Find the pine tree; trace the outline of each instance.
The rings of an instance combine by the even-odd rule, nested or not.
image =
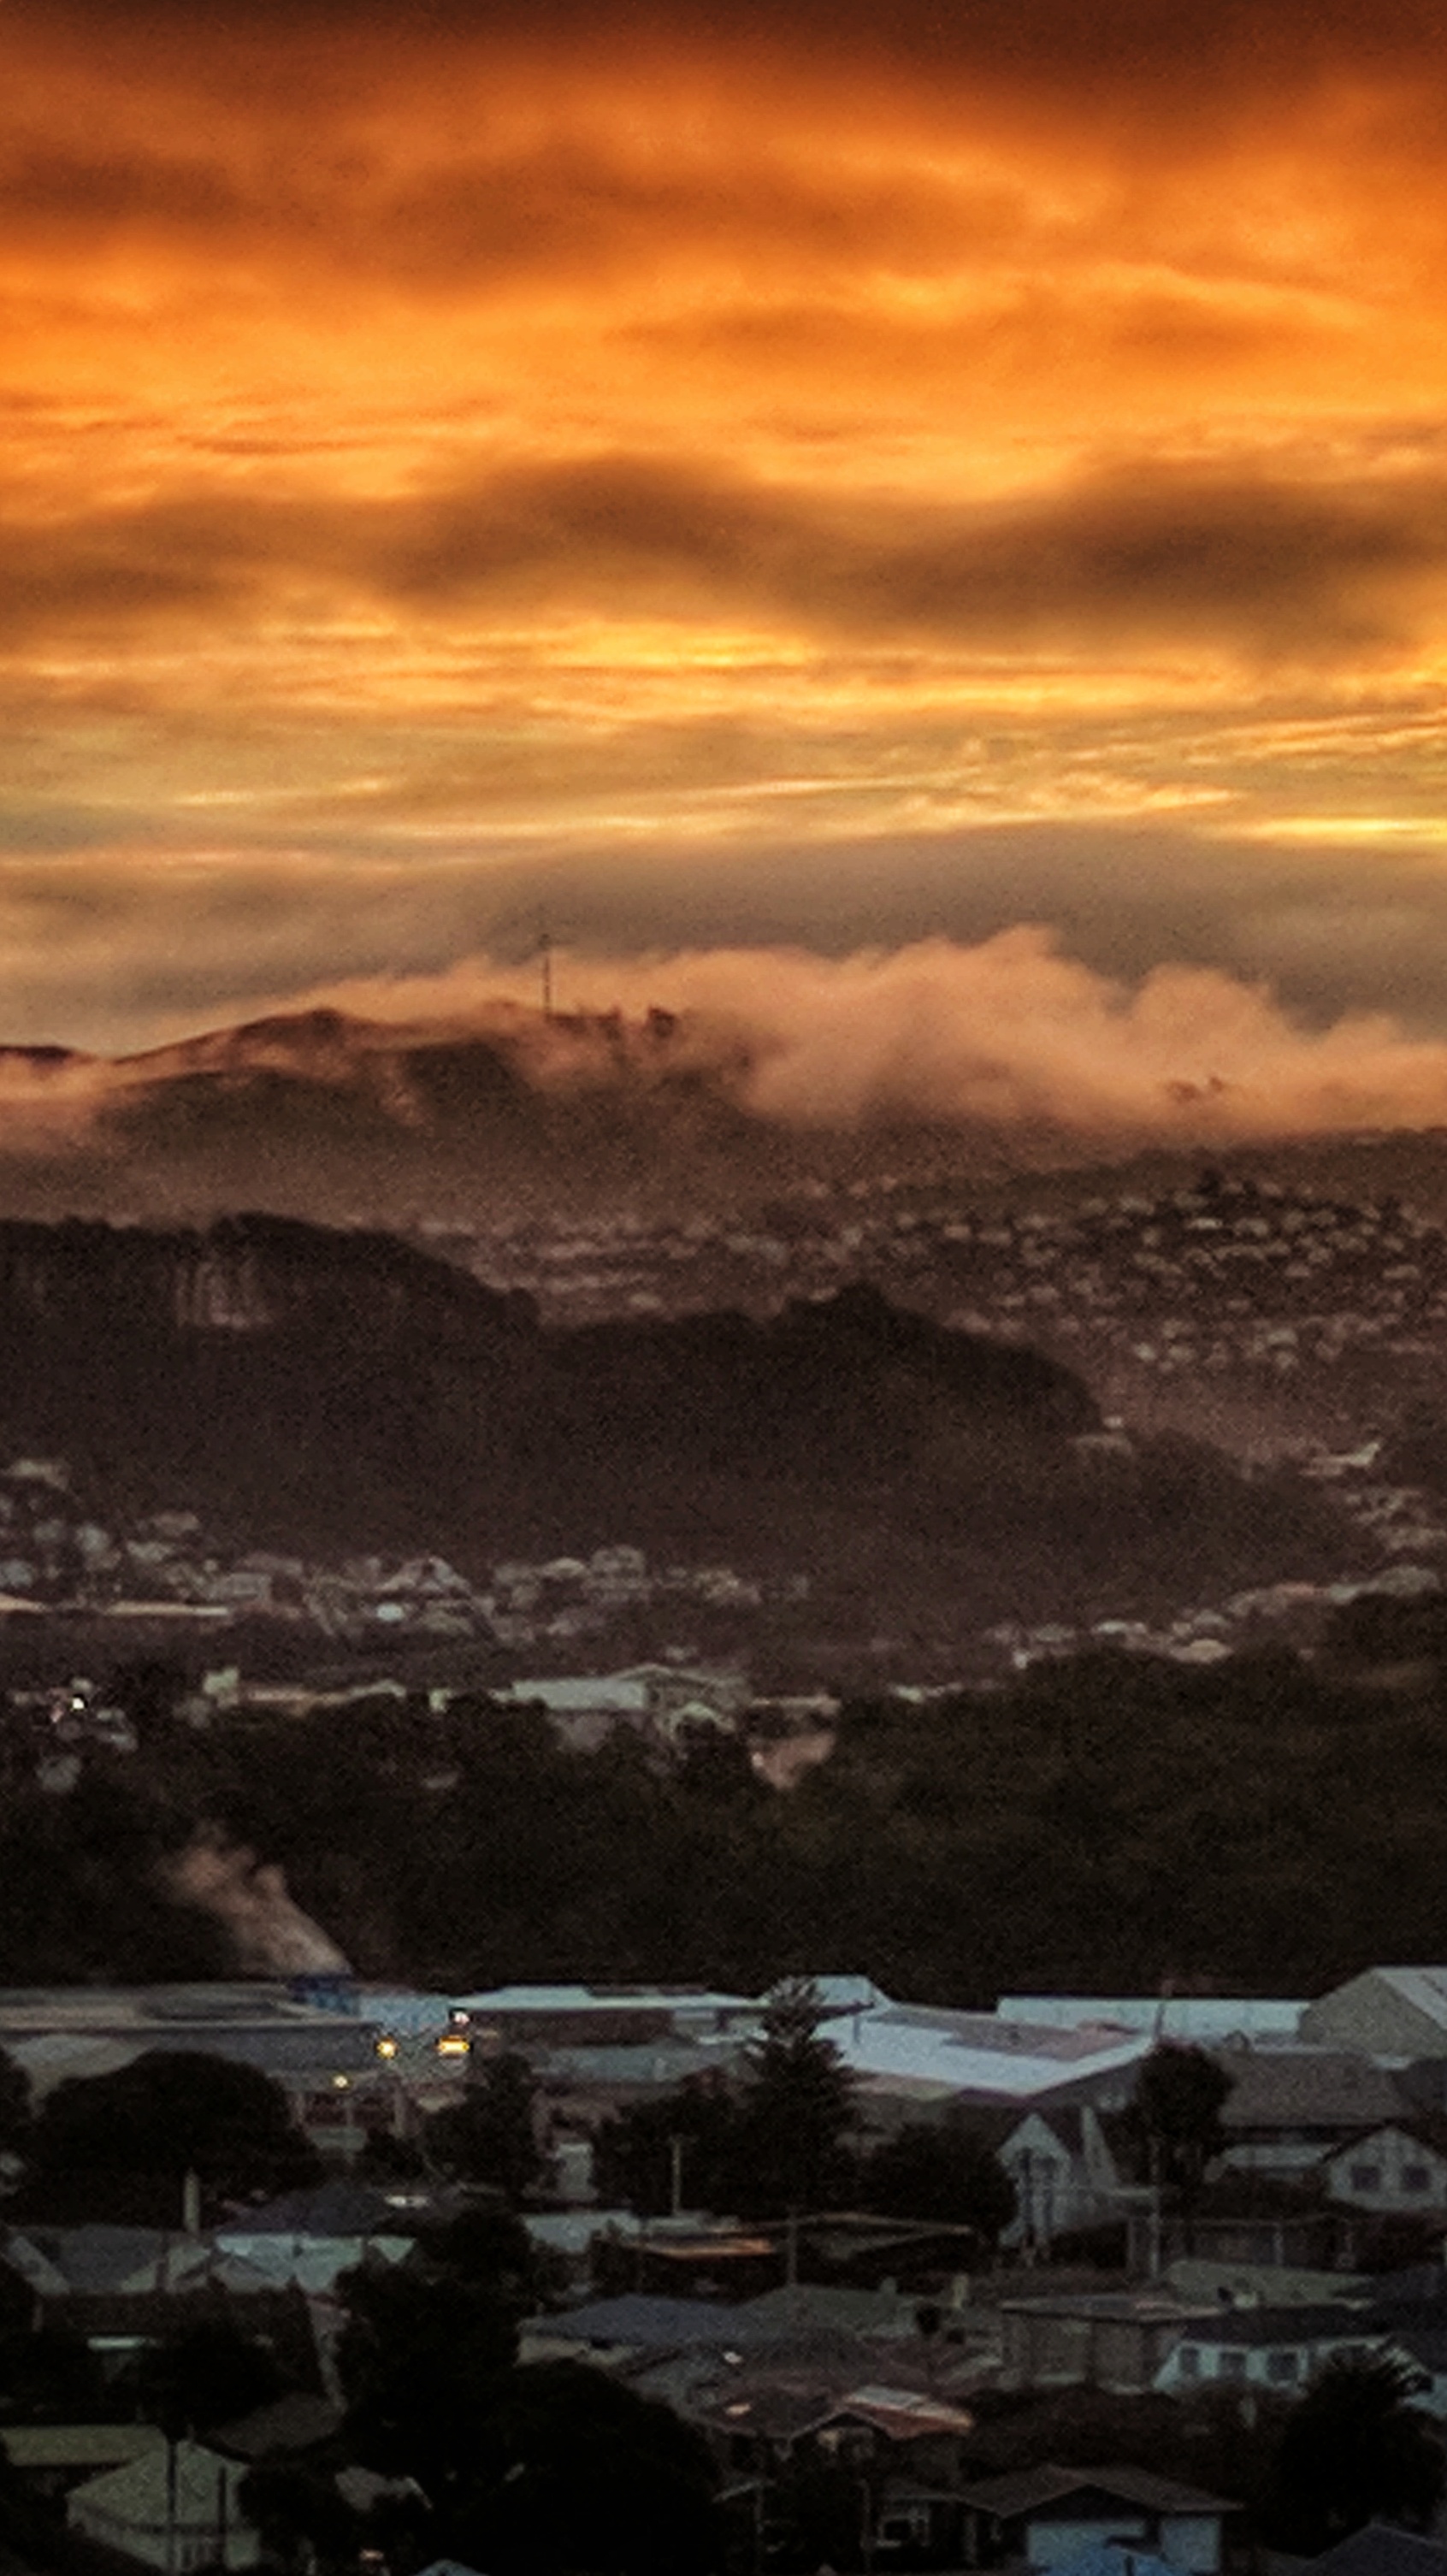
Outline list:
[[[748,2051],[748,2069],[735,2139],[735,2199],[741,2213],[771,2216],[838,2205],[853,2185],[857,2165],[847,2143],[854,2115],[854,2080],[838,2049],[819,2033],[824,2011],[817,1990],[806,1980],[788,1980],[774,1991],[759,2036]]]

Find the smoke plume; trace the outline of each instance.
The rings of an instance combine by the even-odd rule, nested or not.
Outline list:
[[[252,1848],[232,1843],[213,1830],[202,1830],[161,1870],[163,1889],[173,1900],[209,1914],[226,1928],[234,1948],[236,1969],[243,1975],[291,1975],[313,1972],[348,1972],[349,1962],[321,1928],[295,1904],[279,1866],[260,1862]]]

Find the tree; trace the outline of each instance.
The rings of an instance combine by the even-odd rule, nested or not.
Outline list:
[[[541,2178],[545,2164],[536,2128],[536,2082],[525,2057],[508,2051],[484,2064],[461,2101],[438,2112],[426,2126],[426,2146],[437,2163],[456,2178],[496,2186],[515,2206]]]
[[[272,2353],[225,2314],[201,2319],[169,2334],[142,2355],[137,2372],[137,2389],[142,2415],[164,2427],[173,2437],[199,2433],[242,2416],[282,2394],[287,2383]]]
[[[536,2572],[587,2570],[589,2576],[672,2576],[685,2568],[704,2576],[719,2565],[723,2533],[714,2502],[717,2479],[707,2444],[666,2406],[581,2363],[532,2364],[512,2372],[490,2424],[473,2496],[452,2526],[448,2543],[467,2565],[497,2570],[499,2576],[536,2576]]]
[[[854,2162],[846,2143],[853,2116],[853,2078],[838,2049],[818,2032],[823,2009],[816,1989],[807,1981],[794,1979],[777,1987],[765,2012],[761,2034],[748,2050],[748,2070],[732,2146],[735,2206],[750,2215],[780,2215],[788,2211],[829,2207],[846,2197],[854,2177]]]
[[[1219,2116],[1234,2080],[1205,2050],[1163,2040],[1142,2060],[1126,2116],[1127,2131],[1135,2146],[1141,2179],[1174,2187],[1188,2210],[1199,2196],[1208,2166],[1223,2151],[1227,2139]]]
[[[184,2177],[194,2170],[207,2201],[275,2194],[316,2179],[320,2161],[293,2121],[281,2086],[251,2066],[197,2052],[155,2050],[108,2075],[64,2081],[49,2096],[33,2124],[29,2179],[19,2205],[22,2215],[175,2225],[181,2214]]]
[[[415,2479],[430,2514],[448,2528],[470,2490],[488,2418],[498,2403],[517,2350],[517,2306],[502,2287],[428,2266],[362,2267],[342,2276],[339,2286],[348,2313],[335,2358],[348,2406],[347,2438],[360,2462],[384,2474]]]
[[[349,2315],[338,2348],[338,2366],[350,2406],[344,2435],[354,2455],[372,2468],[416,2483],[420,2525],[408,2538],[414,2556],[446,2556],[505,2575],[668,2576],[685,2565],[705,2576],[717,2563],[712,2464],[705,2444],[664,2407],[579,2364],[515,2366],[515,2309],[506,2280],[441,2271],[429,2255],[420,2266],[354,2270],[340,2284]],[[282,2533],[305,2534],[307,2498],[275,2493],[268,2500]],[[519,2232],[516,2221],[499,2212],[494,2229]],[[472,2239],[470,2252],[482,2262],[481,2240]]]
[[[1333,2354],[1287,2420],[1277,2453],[1268,2508],[1268,2529],[1278,2546],[1313,2556],[1376,2518],[1425,2531],[1447,2483],[1441,2439],[1427,2417],[1411,2402],[1426,2381],[1409,2363],[1387,2352]]]
[[[889,2215],[971,2227],[992,2250],[1017,2213],[1016,2187],[995,2153],[967,2129],[954,2122],[909,2124],[878,2146],[866,2160],[860,2177],[862,2195],[869,2208]]]
[[[600,2127],[594,2145],[594,2183],[603,2206],[626,2206],[641,2216],[657,2216],[673,2210],[676,2183],[684,2207],[719,2212],[731,2207],[737,2168],[738,2107],[723,2075],[716,2071],[688,2078],[673,2091],[622,2110]]]
[[[463,2282],[501,2297],[519,2321],[537,2307],[539,2291],[539,2252],[521,2219],[510,2209],[499,2207],[467,2207],[448,2219],[427,2226],[417,2240],[414,2268],[427,2269],[434,2278]]]
[[[246,2474],[239,2491],[240,2508],[260,2534],[267,2565],[311,2574],[319,2565],[333,2568],[357,2563],[362,2525],[359,2515],[347,2505],[336,2487],[334,2471],[310,2460],[262,2462]]]

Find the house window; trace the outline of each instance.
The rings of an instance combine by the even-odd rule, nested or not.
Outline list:
[[[1179,2376],[1184,2379],[1195,2380],[1199,2378],[1201,2357],[1199,2348],[1191,2344],[1183,2344],[1180,2349],[1178,2357],[1178,2366]]]
[[[891,2508],[880,2522],[878,2540],[891,2546],[914,2547],[927,2547],[930,2540],[930,2509],[927,2503],[920,2502]]]
[[[1229,2382],[1243,2382],[1247,2376],[1248,2355],[1244,2348],[1223,2348],[1220,2354],[1218,2377]]]
[[[1381,2169],[1378,2165],[1358,2163],[1351,2166],[1349,2173],[1350,2188],[1357,2191],[1378,2191],[1381,2186]]]
[[[1280,2349],[1269,2352],[1267,2363],[1267,2375],[1270,2382],[1277,2384],[1294,2383],[1299,2376],[1300,2358],[1296,2350]]]
[[[1404,2167],[1402,2173],[1402,2185],[1404,2192],[1416,2195],[1426,2194],[1431,2186],[1430,2168],[1423,2164],[1411,2164]]]

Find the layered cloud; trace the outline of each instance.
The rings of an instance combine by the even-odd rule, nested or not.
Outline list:
[[[103,626],[118,648],[137,627],[265,615],[290,594],[340,617],[368,602],[398,613],[468,616],[560,608],[601,614],[620,600],[639,614],[690,621],[735,619],[887,646],[900,638],[1011,651],[1028,644],[1080,650],[1138,640],[1310,661],[1418,645],[1434,632],[1447,553],[1447,463],[1363,480],[1124,466],[1049,491],[987,504],[831,496],[651,459],[608,454],[542,468],[511,468],[434,492],[326,507],[267,496],[194,491],[46,523],[0,522],[0,637],[14,645]]]
[[[0,1033],[123,1042],[353,974],[443,971],[493,938],[499,918],[561,908],[581,954],[802,940],[833,952],[1051,923],[1085,970],[1144,989],[1154,963],[1271,979],[1317,1022],[1396,1002],[1404,1029],[1447,1028],[1447,979],[1430,957],[1447,808],[1440,782],[1447,655],[1447,68],[1435,12],[1410,0],[1058,7],[1056,0],[773,7],[760,0],[377,4],[11,0],[0,111],[0,429],[0,919],[14,927]],[[1089,1024],[1110,1094],[1111,1015]]]

